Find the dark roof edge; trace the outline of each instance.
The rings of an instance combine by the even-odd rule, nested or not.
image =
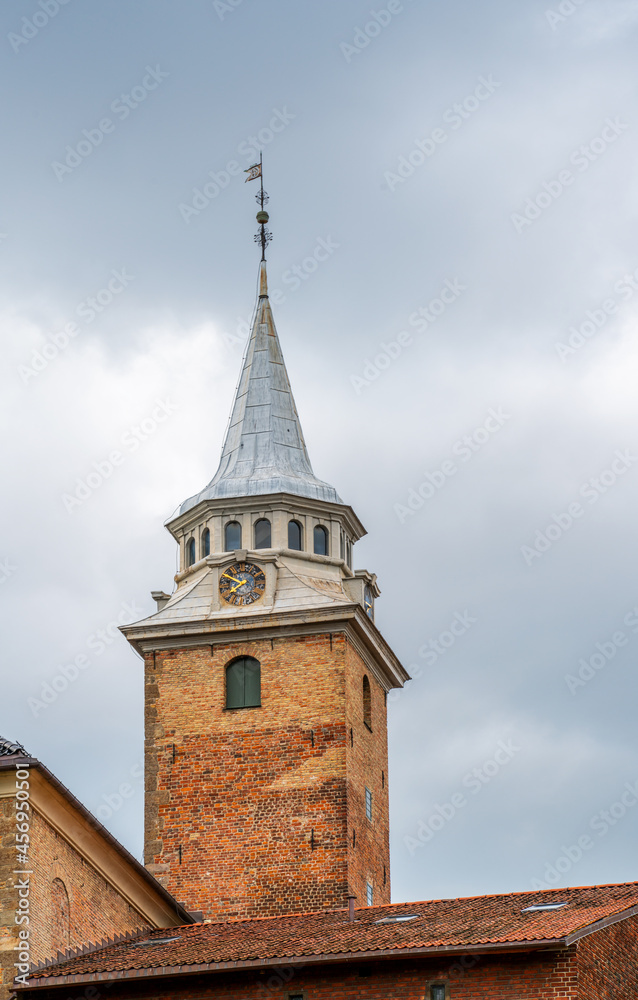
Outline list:
[[[565,941],[568,946],[591,934],[596,932],[621,921],[629,918],[638,914],[638,904],[621,911],[607,916],[591,924],[585,925],[578,930],[566,936]]]
[[[43,988],[51,988],[102,981],[165,978],[212,972],[238,971],[286,966],[304,967],[311,965],[341,964],[351,962],[368,962],[381,959],[426,958],[431,956],[503,953],[516,953],[543,950],[561,950],[568,946],[564,938],[518,942],[498,942],[469,945],[450,945],[430,947],[337,953],[321,953],[310,955],[292,956],[188,965],[98,972],[63,976],[38,977],[25,984],[13,984],[14,989],[25,990]]]
[[[99,833],[136,872],[172,907],[183,920],[183,924],[192,924],[197,922],[191,915],[154,877],[108,830],[41,761],[33,757],[21,755],[0,758],[0,770],[7,770],[17,768],[24,765],[40,770],[47,779],[74,807],[97,833]]]

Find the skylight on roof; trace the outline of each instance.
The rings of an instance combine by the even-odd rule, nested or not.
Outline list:
[[[417,919],[418,915],[414,914],[409,915],[400,915],[385,917],[376,921],[375,920],[375,924],[381,924],[398,923],[407,922],[412,920]]]
[[[532,912],[548,911],[557,910],[569,904],[565,902],[556,902],[554,903],[542,903],[530,905],[522,910],[523,913]]]
[[[130,946],[135,947],[139,947],[156,945],[163,944],[176,941],[181,940],[181,936],[176,936],[159,938],[135,942]]]

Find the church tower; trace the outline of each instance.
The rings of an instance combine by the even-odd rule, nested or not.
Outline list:
[[[218,470],[206,488],[183,503],[166,525],[179,546],[180,562],[172,596],[155,592],[157,614],[121,629],[145,661],[145,862],[148,868],[189,911],[202,911],[205,918],[257,917],[346,906],[349,894],[357,897],[357,906],[390,902],[389,829],[386,703],[388,689],[402,686],[408,676],[374,624],[375,575],[353,568],[353,546],[366,532],[354,511],[312,470],[268,298],[262,202],[259,298]]]

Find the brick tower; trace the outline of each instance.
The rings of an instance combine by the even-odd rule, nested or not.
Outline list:
[[[166,525],[181,549],[174,594],[154,593],[158,613],[121,630],[145,660],[145,859],[148,869],[191,911],[201,910],[206,918],[250,917],[343,907],[352,893],[360,905],[390,902],[386,696],[389,689],[401,686],[408,676],[374,624],[375,575],[352,569],[352,546],[366,532],[353,510],[312,471],[271,311],[263,258],[258,303],[217,475],[201,493],[185,501]]]

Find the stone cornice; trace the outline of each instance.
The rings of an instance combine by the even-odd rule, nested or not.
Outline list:
[[[304,550],[294,550],[286,548],[273,548],[269,549],[250,549],[234,550],[211,554],[202,558],[182,572],[176,573],[174,579],[176,583],[180,583],[197,573],[205,567],[217,567],[230,565],[234,562],[249,562],[261,564],[274,563],[279,566],[280,559],[286,559],[308,564],[333,567],[339,569],[344,579],[348,579],[356,577],[364,577],[376,580],[376,576],[365,570],[355,572],[350,569],[344,559],[310,553]]]
[[[284,493],[273,494],[253,495],[234,498],[224,498],[204,500],[186,512],[170,518],[165,522],[165,526],[176,540],[213,514],[219,514],[232,518],[235,514],[250,511],[266,511],[281,507],[291,513],[306,514],[310,512],[325,516],[329,515],[342,521],[349,531],[355,542],[368,533],[351,506]]]
[[[186,648],[207,645],[212,646],[265,638],[280,638],[325,633],[344,632],[385,690],[402,686],[409,679],[409,675],[379,631],[358,603],[335,606],[254,614],[249,617],[213,617],[193,622],[165,622],[152,624],[152,620],[122,626],[120,630],[140,655],[162,649]]]

